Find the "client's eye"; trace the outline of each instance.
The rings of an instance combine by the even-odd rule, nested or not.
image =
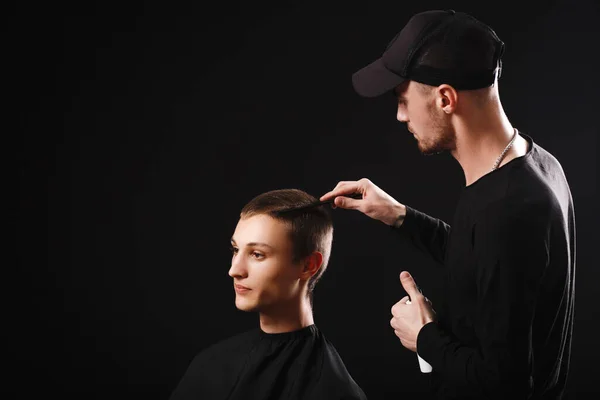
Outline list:
[[[231,249],[232,254],[235,254],[233,255],[237,254],[238,250],[238,248],[233,246],[230,246],[230,251]]]
[[[254,251],[253,253],[252,251],[252,256],[257,259],[261,259],[265,257],[264,256],[263,254],[256,251]]]

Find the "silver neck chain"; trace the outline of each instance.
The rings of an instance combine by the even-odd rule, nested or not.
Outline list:
[[[500,164],[500,163],[505,155],[512,146],[517,136],[518,132],[516,128],[512,128],[514,129],[514,133],[512,138],[508,144],[500,155],[497,159],[492,169],[492,171],[496,170]]]

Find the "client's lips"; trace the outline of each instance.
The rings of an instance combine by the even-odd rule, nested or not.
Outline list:
[[[242,285],[238,284],[234,284],[235,291],[238,293],[244,293],[251,290],[251,289]]]

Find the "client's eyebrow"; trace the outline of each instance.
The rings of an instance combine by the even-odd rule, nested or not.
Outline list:
[[[246,246],[251,247],[267,247],[273,249],[274,249],[273,246],[270,245],[266,243],[258,242],[251,242],[246,244]],[[232,244],[236,244],[235,240],[232,237],[231,242]]]
[[[274,248],[270,245],[265,243],[257,242],[251,242],[247,244],[247,246],[252,247],[267,247],[271,249],[273,249]]]

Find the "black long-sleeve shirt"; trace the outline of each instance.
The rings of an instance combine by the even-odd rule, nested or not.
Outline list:
[[[314,324],[296,331],[270,334],[258,329],[245,332],[215,344],[200,352],[193,360],[184,375],[171,395],[170,400],[198,400],[202,399],[221,400],[367,400],[365,394],[349,373],[334,346],[325,337]]]
[[[423,327],[417,338],[417,353],[432,365],[431,381],[439,399],[560,399],[564,391],[569,365],[574,306],[575,260],[575,227],[572,197],[562,168],[556,159],[524,134],[530,148],[524,157],[516,158],[463,189],[456,209],[452,226],[409,207],[404,222],[398,230],[444,265],[446,275],[444,308],[437,311],[438,320]]]

